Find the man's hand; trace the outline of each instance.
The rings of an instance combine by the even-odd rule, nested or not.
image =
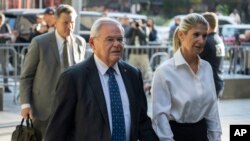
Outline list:
[[[32,119],[33,118],[32,113],[32,112],[31,108],[27,107],[29,108],[25,108],[21,110],[21,116],[26,119],[28,118],[28,117]]]

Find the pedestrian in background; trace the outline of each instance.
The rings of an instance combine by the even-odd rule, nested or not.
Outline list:
[[[8,59],[9,53],[8,55],[9,51],[8,50],[2,49],[0,51],[0,60],[2,73],[4,78],[3,77],[4,83],[4,91],[9,93],[10,92],[11,92],[10,88],[6,85],[8,85],[8,68],[9,57]],[[5,22],[5,17],[3,13],[0,13],[0,44],[5,44],[12,41],[12,37],[11,30],[8,24],[6,23]]]
[[[94,54],[85,61],[70,68],[61,75],[57,88],[53,115],[47,131],[45,141],[64,141],[68,140],[73,141],[136,141],[158,141],[158,138],[153,130],[151,120],[147,115],[147,102],[145,94],[143,90],[143,84],[141,74],[139,70],[120,60],[123,52],[125,40],[124,39],[124,30],[120,22],[110,18],[104,17],[96,20],[91,29],[89,42]]]
[[[141,19],[140,19],[132,22],[131,21],[131,26],[128,31],[125,35],[126,39],[128,39],[127,43],[132,46],[130,50],[128,50],[129,57],[128,61],[130,65],[131,64],[139,68],[142,72],[143,80],[148,79],[147,73],[149,64],[148,48],[144,48],[147,44],[147,40],[146,27]]]
[[[174,26],[173,24],[170,28],[169,35],[169,39],[172,43],[174,33],[176,29],[179,25],[181,20],[180,17],[176,16],[174,20],[175,21]]]
[[[229,16],[233,18],[234,21],[238,24],[242,23],[241,22],[241,19],[237,9],[234,9],[233,11]]]
[[[48,7],[48,9],[47,7],[42,15],[37,15],[37,23],[35,24],[34,25],[32,29],[33,29],[33,32],[31,34],[31,39],[35,37],[36,36],[40,35],[44,33],[50,32],[55,30],[55,24],[56,20],[55,15],[55,9],[50,7]]]
[[[149,43],[150,42],[156,42],[157,40],[157,31],[156,31],[153,19],[150,19],[150,17],[147,21],[147,26],[148,34],[147,35]]]
[[[244,42],[249,44],[250,42],[250,30],[245,30],[244,35]]]
[[[216,92],[213,77],[211,65],[206,61],[202,60],[198,55],[203,51],[206,39],[208,27],[208,24],[202,15],[194,13],[187,15],[181,22],[177,28],[174,35],[174,49],[175,53],[173,57],[165,62],[155,70],[152,86],[152,89],[153,127],[161,141],[217,141],[221,141],[221,128],[217,102]]]
[[[48,28],[48,32],[54,31],[55,29],[55,24],[56,20],[55,15],[55,9],[51,7],[47,7],[44,12],[44,19],[47,24]]]
[[[44,16],[39,14],[40,15],[37,15],[36,19],[36,23],[32,25],[32,31],[30,37],[30,41],[35,37],[37,36],[48,32],[48,28],[47,24],[44,19]]]
[[[76,16],[77,16],[76,12],[72,6],[63,4],[58,7],[56,11],[56,28],[54,32],[49,32],[35,37],[31,42],[28,48],[28,53],[26,54],[20,78],[20,91],[21,111],[21,115],[25,118],[29,117],[33,119],[33,123],[34,127],[40,131],[44,138],[45,130],[47,127],[51,113],[52,104],[54,100],[55,92],[56,85],[60,74],[69,66],[78,63],[84,59],[84,54],[86,43],[83,38],[78,37],[80,36],[73,35],[75,24]]]
[[[216,90],[217,98],[221,97],[223,92],[224,86],[224,81],[222,77],[223,69],[223,61],[225,54],[225,47],[223,41],[217,32],[218,30],[218,18],[216,14],[212,12],[207,12],[203,14],[203,17],[207,20],[209,25],[208,28],[208,33],[206,41],[203,52],[200,55],[201,58],[209,62],[212,67],[214,80]]]

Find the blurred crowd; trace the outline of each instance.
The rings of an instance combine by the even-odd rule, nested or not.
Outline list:
[[[149,76],[150,72],[155,71],[151,68],[149,69],[150,64],[150,60],[154,52],[160,51],[152,47],[156,45],[161,45],[160,40],[159,34],[153,19],[150,18],[146,19],[133,19],[126,15],[117,19],[122,25],[125,30],[125,39],[126,45],[132,47],[127,49],[128,51],[126,60],[131,64],[138,67],[142,70],[142,73],[144,80],[149,80],[151,76]],[[3,13],[1,13],[1,17],[0,42],[1,44],[6,43],[30,43],[32,39],[36,36],[40,35],[47,32],[54,31],[55,19],[55,9],[48,6],[43,13],[36,15],[36,20],[34,24],[30,28],[28,34],[20,36],[18,32],[14,30],[12,30],[6,21]],[[222,38],[225,44],[238,45],[246,44],[250,42],[250,29],[246,29],[243,34],[238,33],[233,37],[228,38],[224,37]],[[179,26],[181,19],[180,17],[176,16],[174,20],[174,24],[169,27],[169,31],[166,39],[170,42],[172,42],[174,33],[177,27]],[[229,16],[234,19],[236,23],[241,23],[241,18],[238,12],[235,8]],[[230,51],[230,56],[234,57],[236,55],[238,59],[245,55],[238,55],[234,51]],[[1,59],[1,64],[2,68],[7,68],[6,60],[6,57],[5,59]],[[8,70],[3,69],[3,74],[7,75]],[[6,52],[1,51],[1,56],[5,56]],[[108,14],[104,12],[101,16],[108,16]],[[5,77],[4,82],[6,83],[9,81]],[[6,91],[10,90],[6,87]],[[19,46],[19,51],[21,50]]]

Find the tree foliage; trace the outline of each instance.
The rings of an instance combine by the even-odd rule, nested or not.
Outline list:
[[[173,17],[174,15],[187,13],[189,10],[191,6],[191,2],[188,0],[166,0],[162,1],[164,2],[163,6],[164,8],[164,12],[168,14],[164,15],[166,17]]]

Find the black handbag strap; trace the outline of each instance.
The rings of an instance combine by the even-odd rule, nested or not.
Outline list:
[[[24,118],[22,118],[21,123],[20,125],[23,126]]]
[[[25,141],[31,140],[34,141],[42,141],[42,136],[39,130],[36,130],[33,126],[33,124],[32,119],[28,118],[27,119],[23,118],[22,117],[21,124],[17,126],[16,130],[14,131],[12,135],[12,139],[19,141],[19,140],[23,140],[25,137]],[[23,122],[26,122],[26,126],[24,126],[25,123]]]
[[[21,125],[22,127],[23,125],[24,119],[26,122],[26,126],[29,127],[33,128],[33,124],[32,119],[28,117],[27,119],[22,118]]]
[[[33,124],[32,119],[28,118],[29,119],[25,119],[29,121],[30,127],[34,128],[33,127]]]

